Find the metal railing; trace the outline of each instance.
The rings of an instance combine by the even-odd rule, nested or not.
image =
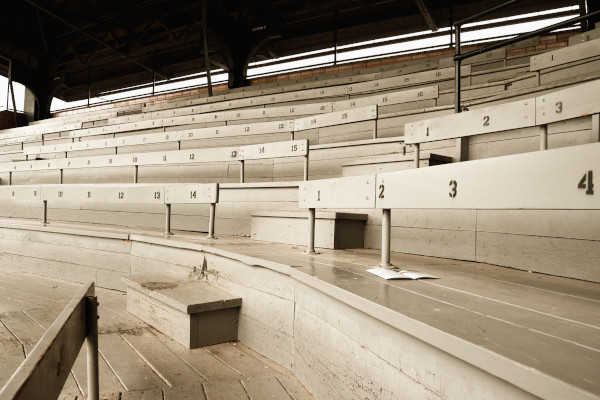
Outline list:
[[[505,40],[477,49],[461,54],[461,46],[460,35],[462,25],[517,3],[522,0],[511,0],[485,11],[459,21],[454,24],[455,36],[455,54],[454,58],[455,64],[455,113],[461,113],[460,102],[461,98],[460,93],[461,88],[460,75],[460,69],[462,60],[519,42],[561,28],[592,18],[600,14],[600,11],[593,12],[542,28],[528,33],[522,34],[510,39]]]
[[[88,282],[72,299],[0,391],[0,400],[44,400],[54,398],[58,398],[84,342],[87,341],[87,399],[92,400],[99,400],[98,353],[97,301],[94,282]]]

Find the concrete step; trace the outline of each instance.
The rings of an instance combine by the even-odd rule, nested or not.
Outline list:
[[[190,279],[179,279],[168,275],[150,274],[133,274],[120,278],[127,287],[127,310],[131,313],[178,342],[190,348],[200,347],[237,340],[239,312],[241,305],[242,299],[212,285],[207,282]]]
[[[373,157],[366,157],[362,159],[345,163],[342,166],[342,172],[343,176],[354,176],[374,174],[385,172],[389,172],[414,168],[414,157],[412,153],[404,155],[400,154],[392,154]],[[434,153],[420,153],[420,167],[439,165],[453,162],[451,157]]]
[[[252,213],[251,236],[253,240],[306,246],[307,242],[308,211],[300,210],[298,211],[268,211],[256,212]],[[363,248],[365,227],[368,214],[329,212],[316,212],[315,235],[315,247],[333,249]]]

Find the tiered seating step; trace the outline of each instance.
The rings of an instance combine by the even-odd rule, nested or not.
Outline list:
[[[398,154],[390,154],[373,157],[365,157],[358,160],[347,162],[342,165],[342,170],[343,176],[351,176],[373,174],[384,172],[388,172],[415,168],[414,161],[414,155],[411,153],[406,155]],[[420,167],[440,165],[452,162],[452,157],[434,153],[420,153]]]
[[[298,211],[264,211],[252,213],[251,236],[253,240],[290,244],[306,245],[307,241],[306,231],[309,215],[307,211],[302,210]],[[321,248],[333,249],[364,248],[364,234],[368,214],[329,212],[316,212],[316,228],[319,232],[315,246]]]
[[[216,287],[207,282],[190,279],[182,279],[167,275],[153,274],[133,274],[120,278],[127,287],[127,310],[131,313],[178,342],[190,348],[200,347],[237,340],[239,312],[242,300],[241,298]]]

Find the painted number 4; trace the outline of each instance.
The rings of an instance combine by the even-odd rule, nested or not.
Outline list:
[[[594,193],[593,175],[593,171],[589,170],[586,174],[585,173],[579,182],[578,187],[580,189],[586,189],[586,195],[593,195]]]

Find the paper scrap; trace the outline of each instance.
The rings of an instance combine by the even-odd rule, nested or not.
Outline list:
[[[438,279],[437,277],[430,275],[417,272],[402,270],[398,271],[398,270],[389,269],[381,267],[376,268],[368,269],[367,272],[374,274],[378,276],[387,280],[396,279],[419,279],[423,278],[432,279]]]

